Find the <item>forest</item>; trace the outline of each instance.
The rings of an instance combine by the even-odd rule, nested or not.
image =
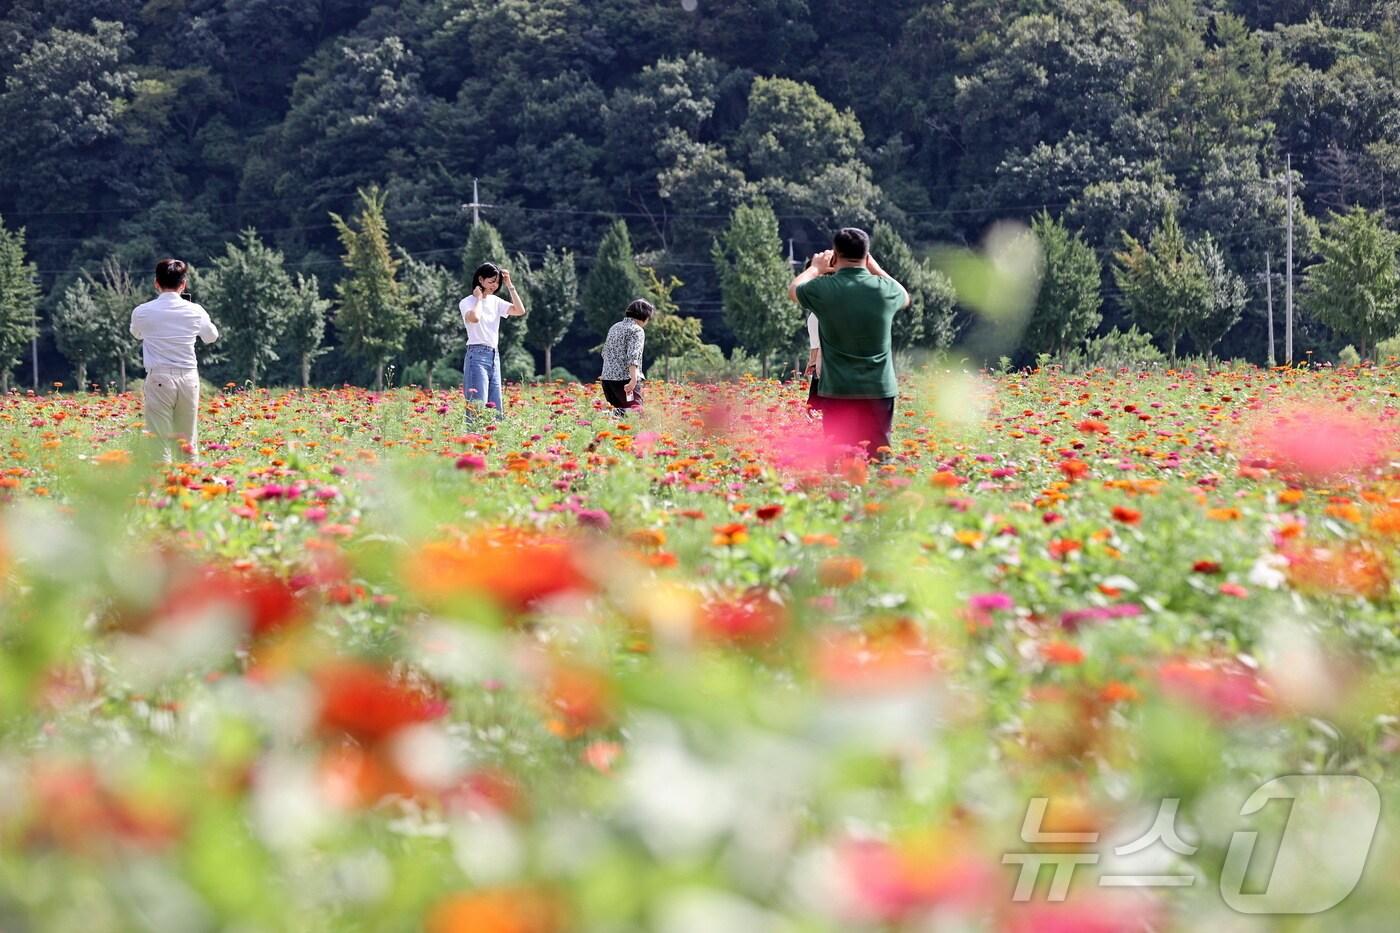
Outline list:
[[[1015,220],[1034,229],[1044,252],[1040,292],[1011,359],[1018,365],[1114,346],[1147,355],[1284,362],[1284,304],[1294,301],[1293,361],[1377,356],[1400,329],[1400,9],[1395,0],[983,0],[853,5],[826,0],[643,2],[639,0],[169,0],[9,0],[0,28],[0,368],[19,387],[111,383],[136,362],[122,317],[147,296],[153,262],[171,254],[196,266],[195,293],[229,337],[204,363],[219,380],[277,385],[445,381],[460,367],[462,278],[481,257],[514,265],[532,309],[524,327],[507,331],[506,372],[518,379],[557,366],[587,381],[597,376],[595,349],[629,293],[647,293],[672,314],[648,355],[719,364],[739,346],[768,370],[800,336],[795,309],[768,297],[772,283],[846,224],[865,226],[917,299],[894,339],[905,350],[957,345],[971,320],[936,261],[940,244],[979,245],[993,223]],[[353,280],[387,283],[373,303]],[[1278,349],[1267,336],[1271,302]]]

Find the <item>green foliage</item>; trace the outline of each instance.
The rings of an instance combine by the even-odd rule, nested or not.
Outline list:
[[[551,374],[554,370],[552,358],[553,350],[567,333],[572,323],[579,304],[579,283],[573,254],[567,250],[557,252],[548,246],[541,267],[530,277],[531,302],[530,307],[530,326],[527,342],[530,347],[543,352],[545,361],[544,372]]]
[[[1032,230],[1039,241],[1044,259],[1044,273],[1023,339],[1021,353],[1033,356],[1046,353],[1060,358],[1082,344],[1098,327],[1101,320],[1101,272],[1096,254],[1077,233],[1072,233],[1060,222],[1044,211],[1033,221]]]
[[[317,277],[298,274],[290,298],[290,304],[282,338],[287,360],[295,360],[297,367],[296,377],[303,389],[310,386],[311,366],[317,358],[329,352],[330,348],[324,345],[327,320],[333,304],[321,296]]]
[[[404,286],[409,299],[413,322],[404,340],[405,377],[410,366],[421,365],[425,385],[430,389],[434,387],[435,372],[442,361],[454,357],[460,358],[465,351],[466,335],[458,307],[461,294],[461,283],[451,271],[413,258],[404,254],[402,267]]]
[[[1128,233],[1123,234],[1125,249],[1115,254],[1114,278],[1122,294],[1122,301],[1134,322],[1156,330],[1164,339],[1164,349],[1174,359],[1180,336],[1189,328],[1209,319],[1214,306],[1211,285],[1199,256],[1190,249],[1174,214],[1169,214],[1161,227],[1153,232],[1149,246],[1144,246]]]
[[[37,312],[39,297],[36,265],[26,260],[25,229],[9,230],[0,217],[0,386],[8,390],[11,371],[36,333]]]
[[[348,353],[375,367],[375,389],[384,387],[384,367],[391,358],[401,351],[412,320],[408,297],[397,277],[400,262],[391,255],[387,225],[384,218],[384,194],[376,187],[359,191],[360,211],[353,226],[334,213],[330,217],[339,233],[344,251],[342,261],[349,274],[336,286],[339,302],[336,325]]]
[[[1139,331],[1135,324],[1126,331],[1121,331],[1115,327],[1105,334],[1090,338],[1082,347],[1072,350],[1065,361],[1068,369],[1082,370],[1097,368],[1116,369],[1120,368],[1143,369],[1158,365],[1165,361],[1165,356],[1154,344],[1152,334]]]
[[[1344,214],[1334,214],[1324,226],[1324,231],[1317,244],[1320,261],[1307,269],[1303,291],[1304,305],[1311,314],[1354,342],[1362,357],[1369,357],[1381,340],[1395,336],[1400,329],[1400,234],[1387,229],[1382,215],[1358,207]]]
[[[902,350],[916,345],[944,349],[952,344],[955,333],[954,318],[957,296],[951,280],[930,261],[918,259],[909,246],[889,224],[880,221],[871,232],[871,251],[883,269],[907,288],[911,299],[910,306],[896,313],[892,327],[892,341],[895,348]]]
[[[760,200],[751,205],[741,206],[734,213],[727,228],[713,245],[712,257],[720,279],[726,317],[741,346],[761,359],[763,377],[767,378],[770,359],[773,353],[786,346],[792,335],[801,325],[803,314],[786,292],[792,274],[784,258],[776,220],[771,207],[766,201]]]
[[[284,267],[283,255],[263,243],[254,229],[244,230],[237,244],[229,243],[223,256],[216,258],[206,281],[205,306],[220,329],[220,341],[231,381],[245,381],[254,386],[260,384],[268,366],[279,359],[279,350],[290,310],[291,279]]]
[[[702,345],[702,324],[699,318],[680,316],[673,293],[684,284],[673,275],[663,282],[651,265],[641,267],[648,297],[656,309],[646,328],[646,347],[653,359],[659,361],[667,378],[671,376],[673,360],[699,351]]]
[[[461,295],[465,296],[471,294],[473,276],[477,268],[485,262],[491,262],[501,266],[506,265],[506,250],[499,231],[492,224],[483,221],[472,226],[462,253]]]
[[[1204,315],[1187,323],[1187,331],[1198,354],[1209,359],[1215,347],[1230,329],[1239,321],[1248,302],[1248,293],[1244,279],[1227,268],[1225,253],[1208,234],[1193,250],[1200,260],[1207,281],[1209,298],[1207,310]]]
[[[628,304],[635,299],[643,296],[645,289],[634,255],[627,223],[619,219],[611,224],[600,243],[584,284],[581,301],[584,312],[583,321],[591,335],[605,334],[609,326],[620,317]]]
[[[91,282],[86,279],[77,279],[64,293],[54,310],[52,317],[53,334],[58,349],[74,367],[74,385],[78,391],[86,391],[88,384],[88,366],[104,352],[109,339],[107,331],[110,323],[105,317]]]

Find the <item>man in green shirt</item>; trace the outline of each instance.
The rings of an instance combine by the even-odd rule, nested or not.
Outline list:
[[[842,228],[833,237],[833,249],[816,254],[810,265],[791,282],[789,296],[816,317],[819,331],[821,376],[818,386],[826,438],[837,445],[863,447],[867,454],[881,460],[888,455],[897,387],[890,332],[895,313],[907,307],[911,300],[906,288],[889,276],[869,253],[869,235],[857,228]]]

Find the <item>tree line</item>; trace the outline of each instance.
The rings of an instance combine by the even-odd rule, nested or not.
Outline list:
[[[397,276],[416,301],[423,262],[458,274],[477,179],[481,214],[532,268],[571,252],[582,292],[613,222],[625,221],[637,267],[666,292],[683,320],[701,319],[703,340],[728,348],[766,339],[740,333],[730,306],[744,290],[717,260],[740,208],[771,209],[783,258],[813,252],[839,224],[885,225],[922,267],[936,243],[977,243],[995,220],[1057,225],[1094,254],[1100,304],[1077,303],[1068,319],[1036,313],[1021,357],[1032,358],[1040,332],[1073,342],[1090,335],[1149,330],[1159,350],[1266,360],[1267,294],[1283,295],[1289,210],[1301,297],[1303,268],[1329,267],[1334,291],[1359,267],[1372,271],[1367,288],[1298,307],[1297,344],[1327,357],[1349,342],[1366,354],[1393,329],[1393,253],[1400,174],[1400,29],[1392,0],[975,0],[960,4],[890,0],[855,17],[837,0],[742,0],[684,5],[633,0],[240,0],[106,0],[70,5],[14,0],[0,16],[0,116],[23,131],[0,138],[0,212],[37,271],[38,313],[24,321],[7,296],[5,332],[38,325],[41,370],[69,371],[59,349],[59,311],[80,281],[98,306],[132,278],[140,291],[158,257],[178,254],[208,274],[254,229],[258,242],[280,256],[292,292],[332,302],[321,344],[347,351],[265,359],[259,380],[298,382],[303,362],[315,382],[374,381],[380,366],[423,366],[433,342],[416,330],[390,358],[341,334],[344,234],[332,216],[359,216],[359,193],[379,185]],[[918,344],[953,341],[968,324],[964,309],[943,315],[941,281],[929,274]],[[584,313],[549,347],[550,361],[587,375],[596,338]],[[1059,296],[1087,289],[1090,278],[1061,280],[1047,245],[1046,288]],[[1157,300],[1168,268],[1185,275],[1166,305]]]

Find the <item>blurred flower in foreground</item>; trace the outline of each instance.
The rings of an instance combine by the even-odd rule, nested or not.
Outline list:
[[[453,895],[434,907],[427,918],[425,926],[427,933],[555,933],[566,928],[564,912],[558,901],[539,891],[523,888],[497,888]]]
[[[1157,670],[1158,684],[1164,694],[1201,709],[1219,720],[1227,721],[1267,714],[1273,707],[1272,695],[1268,687],[1255,672],[1237,661],[1196,661],[1179,660],[1162,663]]]
[[[957,907],[969,908],[987,898],[997,886],[999,871],[968,838],[948,832],[920,831],[891,840],[853,839],[839,845],[838,856],[854,920],[897,923],[938,908]]]
[[[1283,412],[1271,414],[1253,425],[1248,448],[1261,462],[1255,465],[1274,467],[1289,479],[1313,484],[1325,484],[1341,480],[1375,467],[1393,447],[1393,432],[1375,417],[1348,411],[1337,406],[1301,405]]]
[[[487,596],[512,613],[524,612],[543,599],[570,592],[590,590],[591,584],[571,538],[508,527],[489,528],[457,540],[434,541],[423,545],[408,557],[404,571],[409,588],[431,605],[448,604],[465,596]]]
[[[1287,561],[1284,573],[1292,586],[1304,593],[1362,597],[1368,599],[1380,599],[1390,592],[1391,584],[1390,568],[1384,556],[1363,542],[1349,541],[1330,547],[1302,543],[1293,545],[1281,552]]]

